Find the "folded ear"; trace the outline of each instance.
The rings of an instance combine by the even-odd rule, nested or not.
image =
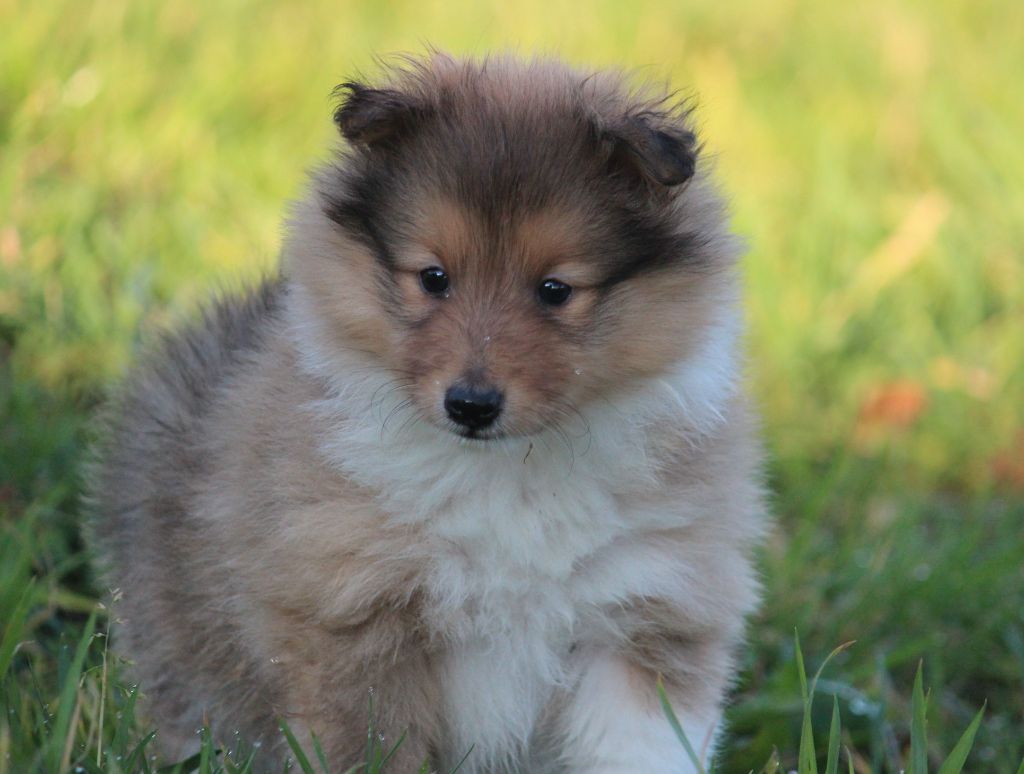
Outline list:
[[[605,127],[605,135],[612,143],[611,163],[622,171],[666,187],[678,186],[692,178],[695,172],[697,157],[697,138],[693,132],[681,126],[670,116],[651,113],[642,113],[628,116],[621,121]]]
[[[424,114],[426,110],[416,97],[397,90],[371,88],[351,80],[340,85],[334,91],[341,101],[334,113],[334,121],[343,136],[351,143],[368,147],[377,146],[395,139],[409,131]]]

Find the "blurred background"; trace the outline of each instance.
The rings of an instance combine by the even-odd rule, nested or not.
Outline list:
[[[0,719],[0,773],[34,761],[32,749],[59,743],[71,763],[96,749],[91,716],[124,693],[99,644],[86,652],[75,711],[54,742],[42,726],[55,712],[76,644],[97,597],[78,534],[81,482],[93,410],[147,333],[189,315],[212,288],[236,286],[274,267],[287,202],[301,192],[305,173],[336,143],[329,94],[335,84],[358,73],[373,74],[375,54],[422,51],[427,43],[460,55],[494,51],[557,54],[579,65],[629,67],[696,97],[698,123],[749,249],[744,265],[749,333],[749,387],[762,409],[778,526],[761,559],[768,591],[735,694],[724,772],[760,770],[776,747],[784,765],[795,763],[801,706],[792,638],[797,629],[810,670],[841,642],[858,641],[826,667],[814,716],[825,733],[835,694],[859,771],[899,770],[907,754],[910,685],[923,659],[932,752],[948,751],[981,704],[988,703],[968,771],[1014,771],[1024,752],[1024,184],[1024,3],[1014,0],[826,3],[803,0],[769,2],[364,1],[165,3],[0,0],[0,613],[4,712]]]

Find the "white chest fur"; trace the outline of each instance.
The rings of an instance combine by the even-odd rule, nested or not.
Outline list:
[[[454,756],[473,747],[473,760],[500,763],[503,758],[524,751],[537,720],[555,689],[570,679],[565,671],[582,600],[576,589],[578,564],[612,541],[624,529],[616,501],[593,481],[581,489],[574,480],[541,477],[544,487],[525,488],[509,479],[486,493],[468,493],[445,512],[437,514],[428,529],[435,539],[431,576],[432,623],[450,644],[442,678]]]

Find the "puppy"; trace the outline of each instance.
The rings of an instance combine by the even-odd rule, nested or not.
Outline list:
[[[376,727],[389,746],[405,733],[393,770],[449,769],[464,757],[463,772],[681,772],[695,769],[659,706],[656,684],[660,675],[688,738],[706,761],[713,751],[745,616],[755,607],[759,588],[749,555],[764,526],[759,453],[750,412],[739,390],[737,251],[685,109],[661,92],[631,89],[618,74],[578,72],[552,61],[459,60],[435,55],[391,68],[379,84],[343,83],[334,119],[346,143],[334,161],[320,170],[289,220],[279,276],[248,293],[220,300],[190,329],[168,336],[128,378],[110,412],[93,479],[93,537],[109,587],[118,589],[116,645],[132,662],[167,756],[188,755],[205,721],[222,740],[238,732],[274,767],[288,752],[277,726],[282,717],[307,744],[315,734],[337,771],[363,759],[370,698]]]

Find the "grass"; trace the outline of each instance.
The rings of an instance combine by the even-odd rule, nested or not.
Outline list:
[[[501,3],[361,2],[85,3],[0,1],[0,716],[0,772],[145,769],[152,743],[103,636],[107,622],[78,535],[82,463],[90,438],[88,420],[107,386],[125,369],[140,335],[189,313],[211,286],[249,278],[273,265],[284,203],[299,192],[303,173],[332,143],[329,89],[380,52],[419,49],[424,40],[461,53],[506,48],[560,52],[573,61],[640,66],[696,93],[706,138],[751,249],[745,264],[752,389],[763,410],[778,528],[762,556],[767,601],[750,629],[750,645],[729,716],[731,732],[719,771],[809,770],[808,720],[818,767],[827,768],[834,748],[860,772],[937,769],[982,709],[966,770],[1015,772],[1024,756],[1024,352],[1024,143],[1024,89],[1019,78],[1024,6],[1012,0],[739,3],[597,2],[585,6],[560,0]],[[794,627],[810,663],[821,663],[838,643],[858,641],[833,657],[812,701],[802,693]],[[206,770],[244,769],[244,757],[208,741]],[[916,678],[921,660],[929,693],[926,741]]]

